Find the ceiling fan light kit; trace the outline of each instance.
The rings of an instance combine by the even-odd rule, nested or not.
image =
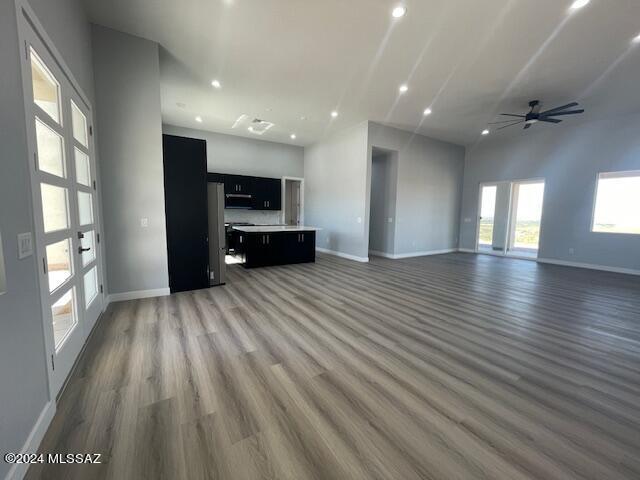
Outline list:
[[[551,123],[556,124],[562,122],[562,119],[554,118],[560,116],[580,114],[584,112],[584,109],[572,109],[580,104],[576,102],[572,102],[568,104],[541,112],[542,103],[538,100],[529,101],[530,112],[523,114],[502,113],[501,116],[514,117],[510,120],[501,121],[489,123],[492,124],[506,124],[496,129],[499,130],[524,123],[524,129],[528,129],[533,125],[539,122]]]

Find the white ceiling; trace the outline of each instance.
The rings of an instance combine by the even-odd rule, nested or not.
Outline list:
[[[93,22],[159,42],[161,49],[162,110],[164,123],[253,137],[245,128],[231,128],[241,113],[276,123],[261,139],[303,145],[314,143],[326,135],[367,119],[465,145],[479,141],[481,130],[501,112],[524,112],[530,99],[541,99],[547,108],[578,99],[588,110],[580,119],[568,117],[561,125],[537,125],[533,128],[562,128],[565,124],[640,111],[640,44],[631,44],[631,39],[640,33],[640,0],[593,0],[586,7],[568,14],[572,0],[405,0],[409,13],[398,21],[389,14],[398,1],[384,0],[85,0]],[[527,134],[515,126],[494,135]],[[400,97],[397,88],[407,82],[410,91]],[[215,77],[223,84],[218,91],[210,85]],[[433,115],[423,118],[422,112],[430,105]],[[339,110],[339,118],[331,120],[330,111]],[[198,114],[204,119],[201,124],[193,120]],[[288,135],[297,134],[295,142]]]

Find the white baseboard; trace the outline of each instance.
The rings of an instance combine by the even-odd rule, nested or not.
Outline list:
[[[640,270],[624,268],[620,267],[612,267],[601,265],[567,261],[554,259],[544,258],[538,258],[537,262],[563,266],[596,270],[618,273],[634,275],[640,275]]]
[[[451,253],[459,251],[456,247],[451,249],[425,251],[394,254],[384,252],[374,251],[369,251],[370,255],[378,256],[391,259],[398,259],[418,257],[427,256],[437,255]]]
[[[159,288],[161,289],[142,290],[138,291],[134,291],[119,293],[110,294],[107,299],[109,303],[121,301],[131,300],[147,298],[170,295],[170,288]]]
[[[361,257],[332,250],[316,247],[316,251],[333,255],[343,258],[355,261],[364,263],[369,262],[369,257]]]
[[[26,454],[30,454],[37,453],[38,449],[51,422],[55,414],[56,410],[55,400],[49,400],[41,412],[23,447],[19,453]],[[6,475],[5,480],[22,480],[26,474],[29,464],[14,464]]]
[[[473,249],[461,248],[458,249],[459,252],[468,253],[475,253],[477,252]]]

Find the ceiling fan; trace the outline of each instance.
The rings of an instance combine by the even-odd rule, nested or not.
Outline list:
[[[526,115],[505,113],[499,114],[503,116],[515,117],[515,119],[489,123],[492,125],[507,124],[497,129],[498,130],[524,123],[524,129],[528,129],[534,124],[538,122],[544,122],[557,124],[563,121],[561,119],[553,118],[558,116],[580,114],[584,112],[584,109],[571,110],[571,108],[578,106],[578,102],[573,102],[565,105],[541,112],[542,105],[540,101],[536,100],[529,102],[531,109]]]

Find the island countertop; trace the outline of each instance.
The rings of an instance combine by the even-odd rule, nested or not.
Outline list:
[[[317,227],[307,226],[295,226],[275,225],[271,226],[263,225],[261,226],[233,226],[232,228],[235,230],[246,233],[268,233],[291,232],[300,232],[319,231],[322,229]]]

